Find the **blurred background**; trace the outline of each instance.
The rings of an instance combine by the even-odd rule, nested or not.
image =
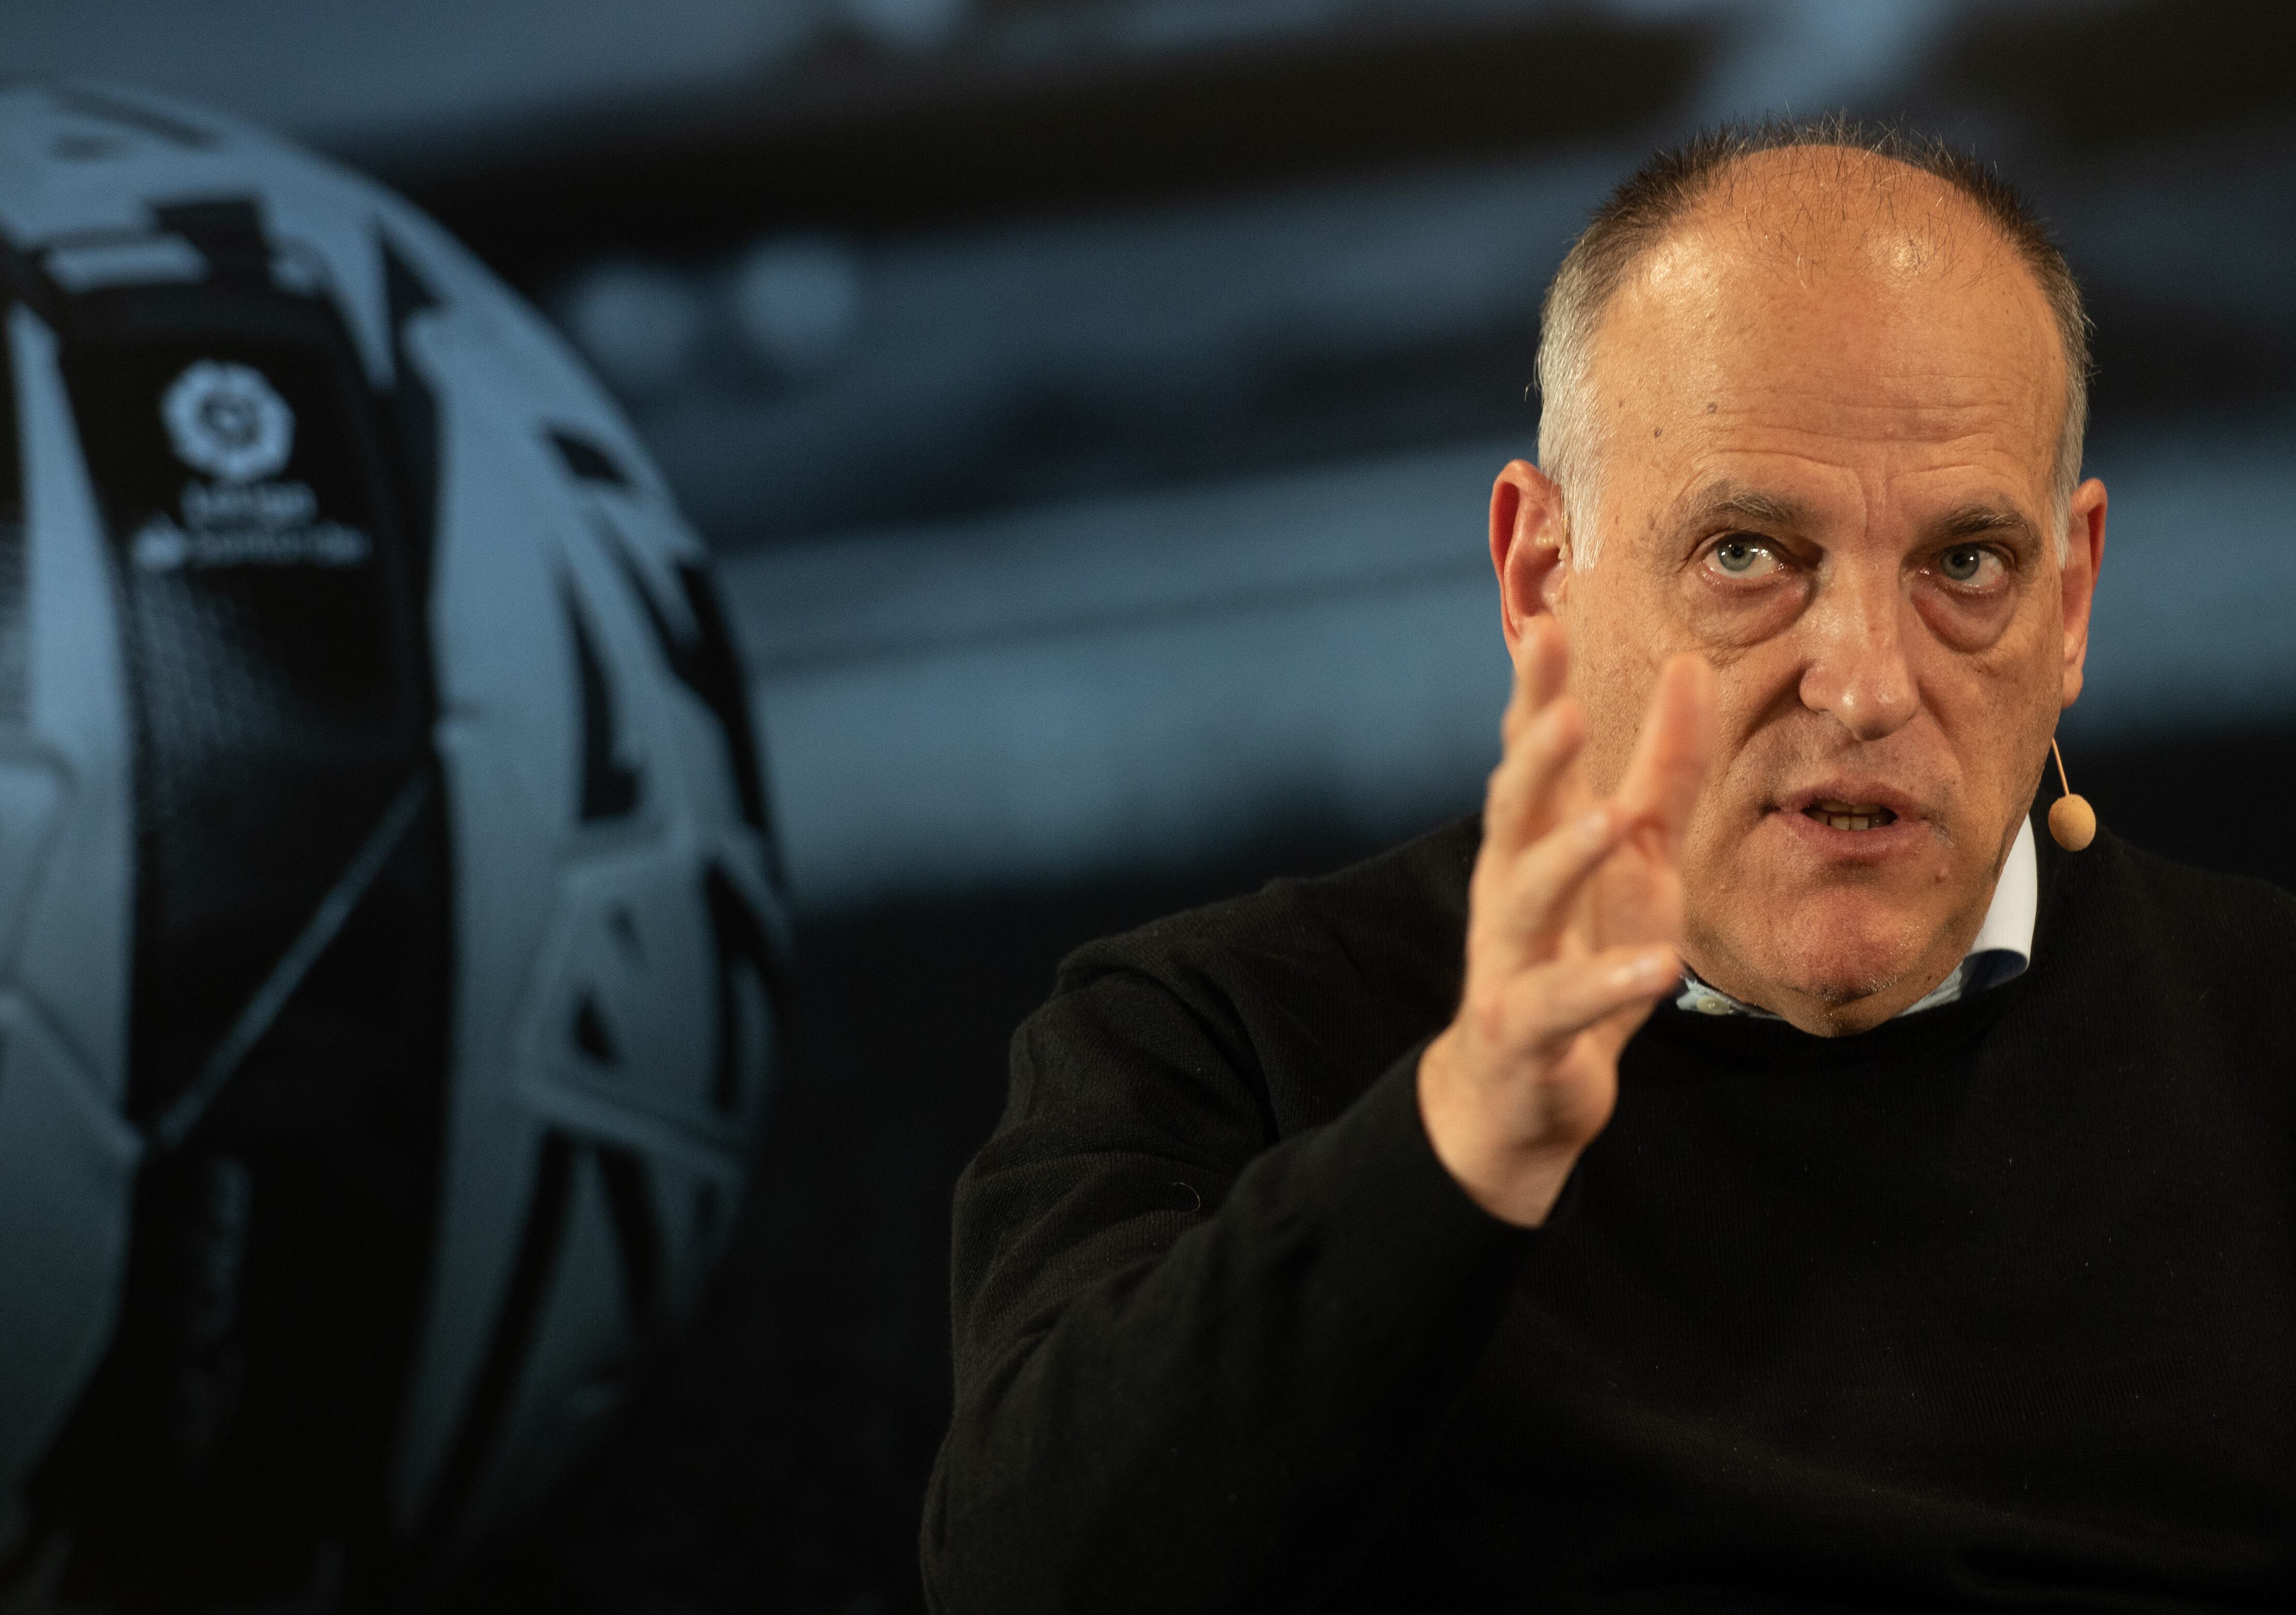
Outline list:
[[[1647,152],[1726,115],[1846,109],[1972,144],[2036,198],[2081,275],[2099,329],[2090,465],[2113,496],[2087,694],[2062,730],[2074,780],[2124,835],[2169,855],[2296,885],[2296,852],[2268,814],[2296,743],[2296,541],[2288,497],[2296,418],[2296,14],[2277,0],[95,0],[37,8],[18,3],[0,24],[0,73],[102,77],[179,94],[273,125],[399,187],[541,307],[609,381],[714,549],[747,656],[800,924],[800,1021],[750,1201],[701,1325],[665,1359],[617,1445],[471,1578],[469,1608],[894,1612],[919,1608],[914,1545],[919,1496],[947,1409],[946,1254],[950,1185],[1000,1111],[1004,1042],[1070,946],[1164,910],[1342,863],[1474,806],[1507,678],[1480,529],[1490,475],[1535,436],[1537,303],[1589,208]]]

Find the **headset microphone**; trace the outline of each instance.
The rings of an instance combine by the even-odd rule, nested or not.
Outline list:
[[[2049,809],[2047,823],[2054,840],[2067,851],[2078,852],[2087,848],[2094,839],[2097,824],[2095,813],[2085,798],[2070,791],[2061,752],[2054,737],[2051,743],[2064,794]]]

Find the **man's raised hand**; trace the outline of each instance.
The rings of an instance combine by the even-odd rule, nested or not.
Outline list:
[[[1713,743],[1714,676],[1702,657],[1678,654],[1660,669],[1634,756],[1614,796],[1596,801],[1578,768],[1586,720],[1565,690],[1567,652],[1562,627],[1545,616],[1527,624],[1518,644],[1515,687],[1504,723],[1505,756],[1488,782],[1480,852],[1472,878],[1463,1001],[1454,1021],[1425,1050],[1417,1075],[1421,1115],[1438,1157],[1477,1203],[1507,1222],[1536,1226],[1549,1212],[1574,1161],[1608,1120],[1615,1101],[1617,1054],[1678,974],[1683,906],[1678,851]]]

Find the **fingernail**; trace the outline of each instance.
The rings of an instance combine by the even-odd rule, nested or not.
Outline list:
[[[1586,816],[1578,822],[1578,835],[1583,846],[1591,848],[1600,845],[1609,834],[1610,820],[1607,810],[1599,808]]]

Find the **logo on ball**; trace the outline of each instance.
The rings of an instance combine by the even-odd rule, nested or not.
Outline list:
[[[161,414],[176,454],[189,466],[227,482],[246,482],[275,474],[286,464],[292,448],[294,417],[291,410],[258,370],[242,365],[204,360],[191,365],[169,387],[161,403]]]

